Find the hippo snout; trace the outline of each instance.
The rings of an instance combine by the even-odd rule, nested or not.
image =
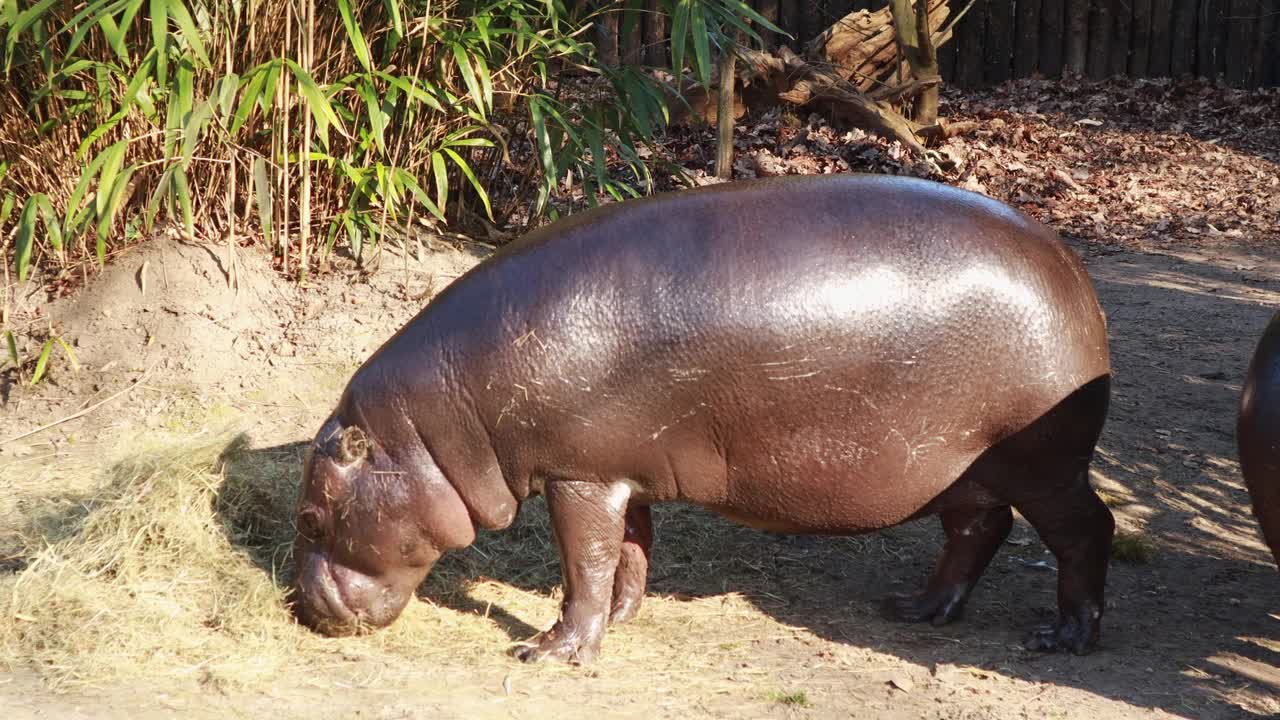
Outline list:
[[[300,571],[292,589],[294,614],[302,624],[324,635],[333,637],[346,636],[368,632],[391,624],[402,612],[412,594],[412,586],[406,591],[327,561],[320,556],[307,558],[300,566]]]

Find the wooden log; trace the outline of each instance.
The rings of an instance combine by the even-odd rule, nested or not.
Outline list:
[[[1253,25],[1258,16],[1256,0],[1231,0],[1228,8],[1226,56],[1226,81],[1231,86],[1244,86],[1247,82],[1249,66],[1252,59],[1252,47],[1255,36]]]
[[[1127,74],[1129,58],[1131,50],[1132,5],[1129,0],[1110,0],[1113,21],[1111,43],[1108,64],[1108,76],[1122,76]]]
[[[1013,63],[1013,77],[1018,78],[1032,77],[1039,65],[1040,43],[1041,0],[1017,0],[1015,11]]]
[[[1150,53],[1151,15],[1152,0],[1133,0],[1132,47],[1129,63],[1129,75],[1136,77],[1146,77],[1148,73],[1148,61]]]
[[[1040,38],[1040,58],[1039,63],[1040,73],[1046,77],[1060,77],[1063,68],[1065,31],[1065,0],[1042,0]]]
[[[969,11],[961,20],[956,30],[961,37],[961,50],[957,56],[956,75],[957,83],[965,87],[976,87],[982,84],[986,13],[987,0],[976,0]]]
[[[1169,73],[1171,54],[1172,0],[1152,0],[1151,8],[1151,29],[1149,54],[1147,64],[1147,73],[1153,77],[1167,77]]]
[[[1110,58],[1110,42],[1112,38],[1113,24],[1110,12],[1110,0],[1092,0],[1089,21],[1087,61],[1086,72],[1091,79],[1098,80],[1105,78],[1108,74]]]
[[[645,33],[645,58],[648,65],[655,66],[666,66],[669,62],[668,56],[667,17],[660,0],[646,0]]]
[[[1089,15],[1091,4],[1090,0],[1066,0],[1066,24],[1067,34],[1065,39],[1064,62],[1064,72],[1079,75],[1083,74],[1086,69]]]
[[[989,83],[1001,83],[1006,81],[1012,76],[1012,67],[1014,24],[1014,15],[1013,0],[987,0],[987,23],[984,47],[984,82]]]
[[[1196,32],[1196,12],[1199,0],[1175,0],[1173,11],[1170,70],[1170,75],[1174,77],[1182,77],[1192,74],[1194,70],[1197,41]]]

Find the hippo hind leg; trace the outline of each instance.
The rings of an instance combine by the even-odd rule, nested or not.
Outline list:
[[[646,589],[649,564],[649,554],[653,539],[650,509],[647,505],[629,505],[625,517],[625,530],[617,568],[615,572],[609,622],[613,624],[625,623],[634,617],[638,611]]]
[[[1081,387],[1033,423],[989,451],[1004,472],[983,474],[981,481],[993,494],[1006,500],[1032,525],[1058,562],[1058,616],[1055,623],[1034,629],[1023,642],[1028,649],[1047,650],[1065,649],[1081,655],[1090,651],[1098,640],[1104,605],[1104,590],[1114,526],[1114,517],[1089,484],[1088,470],[1107,410],[1110,376],[1103,376]]]
[[[888,598],[888,611],[899,620],[910,622],[930,621],[936,627],[958,618],[971,591],[1012,528],[1012,513],[1007,504],[991,508],[971,507],[944,509],[940,515],[946,538],[945,546],[923,592],[906,595],[895,595]],[[954,489],[963,493],[963,485]]]

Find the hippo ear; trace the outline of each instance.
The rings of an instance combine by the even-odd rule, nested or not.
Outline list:
[[[364,431],[357,427],[353,426],[345,429],[338,443],[336,456],[339,462],[344,465],[349,465],[365,458],[368,451],[368,442]]]

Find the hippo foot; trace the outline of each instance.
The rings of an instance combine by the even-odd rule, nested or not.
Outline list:
[[[901,622],[929,622],[934,626],[941,626],[959,618],[962,614],[966,595],[963,587],[951,587],[942,590],[921,592],[912,594],[895,594],[886,598],[887,610],[891,617]]]
[[[640,605],[639,599],[631,598],[627,598],[617,602],[612,606],[609,618],[609,624],[620,624],[628,622],[635,617],[638,613]]]
[[[565,632],[558,624],[542,636],[537,646],[519,648],[516,653],[516,657],[523,662],[530,663],[546,660],[565,662],[576,665],[585,665],[594,661],[598,655],[600,643],[599,636],[593,640],[583,637],[581,633]]]
[[[1047,651],[1067,650],[1076,655],[1085,655],[1092,651],[1098,638],[1097,622],[1088,618],[1072,617],[1050,625],[1041,626],[1032,630],[1023,641],[1023,646],[1028,650]]]

